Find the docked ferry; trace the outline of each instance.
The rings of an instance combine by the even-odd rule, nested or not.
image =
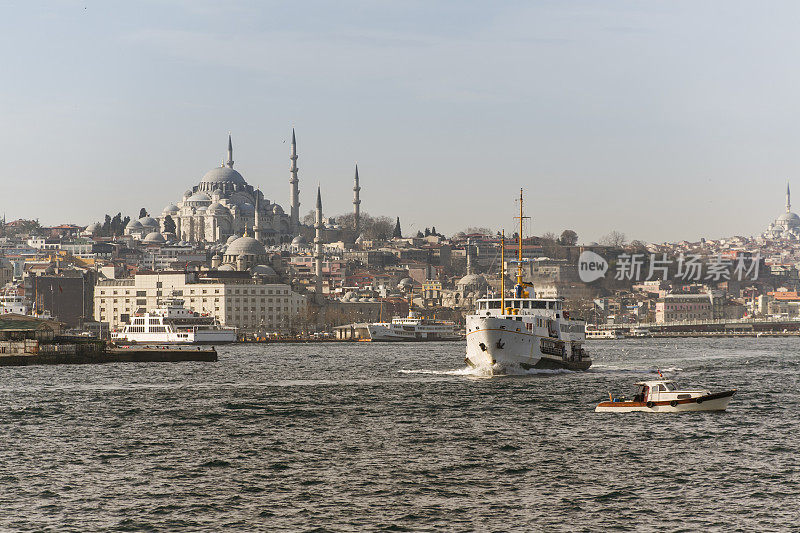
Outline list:
[[[616,330],[608,330],[590,329],[586,329],[585,333],[587,339],[623,339],[625,338],[623,334]]]
[[[368,323],[369,336],[371,341],[449,341],[461,339],[456,323],[420,317],[414,312],[410,310],[407,317],[395,317],[389,322]]]
[[[177,298],[168,298],[157,308],[152,311],[134,315],[121,331],[112,332],[112,339],[117,342],[126,343],[159,344],[218,344],[235,342],[237,338],[236,329],[222,326],[212,317],[201,316],[184,307],[184,300]]]
[[[465,362],[472,367],[501,372],[511,367],[518,367],[524,370],[537,369],[587,370],[593,362],[583,348],[586,337],[586,323],[582,320],[570,318],[568,312],[563,309],[563,299],[537,298],[526,289],[532,286],[522,281],[522,191],[520,191],[520,202],[519,255],[517,265],[517,282],[510,294],[505,291],[505,244],[504,231],[501,243],[501,288],[499,297],[477,299],[475,312],[466,318],[466,336],[467,342]]]

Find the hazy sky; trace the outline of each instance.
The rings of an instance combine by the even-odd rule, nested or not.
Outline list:
[[[311,208],[317,182],[322,185],[326,216],[351,211],[353,163],[359,161],[363,211],[400,217],[405,231],[432,226],[448,234],[472,225],[512,229],[517,188],[525,187],[534,234],[573,228],[586,243],[616,229],[635,239],[658,241],[757,234],[783,210],[786,179],[794,181],[800,211],[800,62],[800,6],[796,2],[678,1],[354,1],[230,2],[197,0],[150,2],[75,1],[1,2],[0,43],[3,75],[0,84],[0,208],[9,218],[39,218],[42,223],[90,223],[109,213],[137,214],[142,205],[156,214],[223,160],[227,131],[233,131],[236,167],[248,181],[288,209],[288,135],[294,123],[298,137],[302,214]]]

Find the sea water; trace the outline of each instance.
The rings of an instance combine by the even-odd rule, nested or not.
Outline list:
[[[222,530],[351,531],[439,531],[443,530],[546,531],[654,530],[671,531],[762,531],[800,528],[800,401],[799,396],[800,338],[748,338],[744,339],[647,339],[588,341],[595,363],[589,372],[538,372],[489,377],[465,368],[463,343],[357,343],[237,345],[220,348],[218,363],[128,364],[0,368],[0,530],[41,531],[218,531]],[[656,368],[686,388],[737,389],[726,413],[594,413],[594,407],[611,393],[630,393],[636,381],[657,378]]]

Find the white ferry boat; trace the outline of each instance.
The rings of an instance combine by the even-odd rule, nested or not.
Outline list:
[[[625,335],[615,330],[606,330],[590,329],[586,329],[586,339],[623,339]]]
[[[371,341],[448,341],[461,339],[456,323],[419,317],[409,307],[409,313],[407,317],[394,317],[389,323],[383,322],[371,323],[367,325]]]
[[[218,344],[235,342],[237,338],[236,329],[222,326],[213,317],[204,317],[184,308],[184,300],[177,298],[169,298],[164,300],[163,304],[151,312],[133,315],[129,324],[125,325],[121,331],[112,332],[112,340],[123,343],[164,344]]]
[[[511,295],[507,296],[505,291],[504,252],[504,232],[501,247],[501,286],[500,297],[478,299],[474,314],[468,315],[466,321],[466,334],[467,342],[465,362],[471,367],[487,369],[491,372],[500,371],[511,366],[517,366],[523,369],[555,369],[586,370],[592,365],[591,359],[582,346],[585,340],[585,321],[569,318],[568,312],[563,309],[563,299],[540,299],[530,295],[526,288],[531,286],[522,281],[522,190],[520,196],[520,244],[517,273],[517,282]]]

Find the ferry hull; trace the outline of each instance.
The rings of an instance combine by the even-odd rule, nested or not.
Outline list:
[[[541,337],[528,331],[524,322],[511,319],[479,317],[468,321],[467,333],[466,364],[474,368],[485,368],[491,370],[517,366],[525,370],[537,369],[554,370],[571,370],[580,371],[587,370],[591,365],[591,359],[543,353],[541,349]]]
[[[214,332],[210,333],[189,334],[187,337],[178,337],[175,333],[157,334],[127,334],[123,333],[112,337],[113,340],[119,344],[166,345],[211,345],[224,344],[236,342],[238,336],[233,332]]]
[[[665,412],[675,413],[679,412],[720,411],[725,411],[736,390],[732,390],[693,398],[668,401],[642,402],[625,401],[621,402],[602,402],[596,406],[595,412],[650,412],[654,413]]]

